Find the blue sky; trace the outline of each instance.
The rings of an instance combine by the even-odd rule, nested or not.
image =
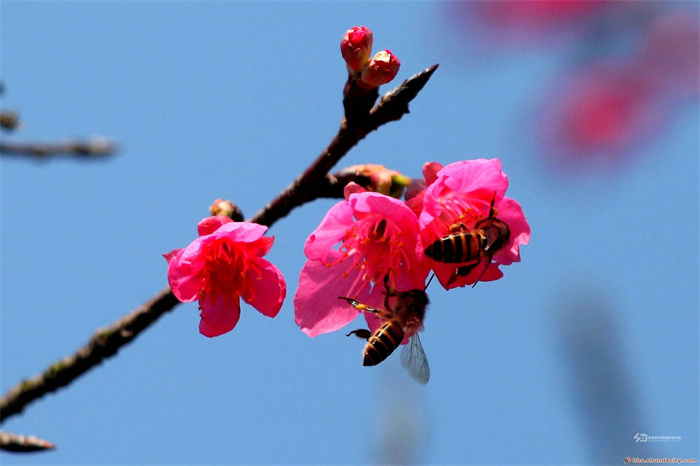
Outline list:
[[[270,320],[244,304],[240,324],[230,333],[212,340],[199,335],[196,304],[180,305],[120,353],[63,390],[43,398],[3,424],[3,430],[40,436],[59,445],[54,452],[22,456],[2,454],[2,464],[374,464],[392,461],[401,451],[418,464],[621,464],[624,456],[698,457],[698,107],[692,99],[677,105],[658,134],[639,148],[624,169],[574,174],[543,165],[536,139],[535,109],[570,59],[564,51],[511,51],[488,55],[450,26],[444,4],[431,2],[343,3],[299,2],[4,2],[0,5],[1,75],[5,88],[3,107],[20,109],[25,128],[2,138],[17,140],[50,140],[99,134],[117,140],[121,148],[115,157],[102,161],[1,159],[2,231],[1,393],[86,343],[92,333],[140,305],[166,285],[166,264],[161,255],[196,238],[196,225],[216,197],[232,199],[250,217],[297,177],[334,136],[342,117],[341,92],[347,74],[337,46],[346,28],[362,24],[374,30],[375,50],[389,48],[403,63],[396,83],[437,62],[441,66],[411,106],[412,113],[368,136],[336,168],[362,163],[379,163],[417,177],[424,162],[499,157],[510,180],[509,196],[520,202],[532,228],[532,243],[522,248],[522,262],[504,268],[504,279],[448,292],[433,284],[422,340],[433,371],[429,385],[419,387],[400,368],[395,356],[376,368],[361,367],[362,343],[339,332],[310,339],[294,325],[292,299],[304,260],[303,243],[336,200],[321,200],[296,210],[269,230],[277,239],[269,257],[286,275],[289,296],[277,318]],[[635,433],[682,437],[681,442],[634,443]],[[697,4],[680,4],[697,16]]]

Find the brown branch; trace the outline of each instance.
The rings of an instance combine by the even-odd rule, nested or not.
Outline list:
[[[353,115],[352,125],[348,125],[348,119],[343,119],[338,133],[328,146],[303,174],[293,182],[275,199],[254,215],[249,221],[269,226],[277,220],[287,215],[295,208],[316,198],[315,187],[336,163],[353,147],[368,134],[384,124],[400,119],[404,114],[409,113],[408,105],[417,95],[430,78],[439,65],[436,64],[404,81],[401,85],[384,95],[378,104],[374,106],[364,118],[357,118]]]
[[[31,452],[44,451],[55,448],[55,445],[49,442],[34,436],[28,436],[0,431],[0,450],[15,452]]]
[[[44,159],[50,156],[69,155],[88,158],[98,158],[108,156],[112,154],[116,151],[116,143],[102,138],[93,138],[89,140],[71,140],[49,143],[34,143],[20,142],[0,141],[0,154],[12,156],[34,157],[40,159]]]
[[[72,355],[64,358],[52,364],[42,373],[29,379],[24,380],[10,390],[0,401],[0,421],[4,421],[9,416],[20,413],[26,405],[48,393],[67,385],[90,369],[98,365],[105,359],[117,353],[122,346],[132,341],[138,334],[179,303],[167,287],[145,304],[105,328],[99,329],[90,339],[87,345],[80,348]]]
[[[362,184],[367,182],[361,175],[328,175],[328,171],[355,145],[369,133],[387,122],[399,119],[403,114],[408,113],[408,104],[417,94],[438,66],[434,66],[412,77],[384,96],[379,103],[372,108],[363,121],[356,121],[350,128],[344,118],[337,135],[311,166],[273,201],[247,221],[269,226],[285,216],[294,208],[321,197],[343,197],[343,187],[351,180]],[[145,304],[107,327],[99,330],[91,337],[87,345],[78,349],[75,353],[53,364],[41,374],[21,382],[0,399],[0,422],[13,415],[19,413],[30,403],[48,393],[65,386],[107,358],[117,353],[121,347],[132,341],[138,334],[180,303],[169,288],[165,288]]]

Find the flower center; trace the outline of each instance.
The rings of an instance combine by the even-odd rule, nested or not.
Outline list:
[[[435,219],[439,220],[432,226],[436,235],[436,239],[451,233],[456,229],[470,230],[473,229],[480,216],[480,211],[474,207],[472,203],[467,202],[465,198],[455,193],[455,195],[450,196],[441,200],[441,210],[440,215]]]
[[[202,271],[204,284],[199,296],[209,295],[214,300],[219,297],[236,300],[243,294],[246,282],[245,277],[248,270],[247,258],[244,249],[238,247],[232,242],[224,237],[206,244],[203,253],[205,263]]]
[[[344,263],[345,270],[341,275],[347,278],[354,267],[361,271],[350,288],[351,297],[364,283],[369,281],[378,282],[391,269],[407,268],[411,262],[405,247],[402,233],[396,223],[379,216],[374,215],[359,219],[349,228],[343,238],[338,250],[344,254],[336,261],[328,264],[328,266],[338,266]]]

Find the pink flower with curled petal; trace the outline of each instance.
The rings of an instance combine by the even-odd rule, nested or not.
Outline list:
[[[240,298],[268,317],[275,317],[280,310],[286,294],[286,283],[278,268],[262,257],[272,248],[274,238],[263,236],[268,227],[248,222],[234,222],[228,217],[220,215],[203,219],[198,226],[199,237],[185,248],[174,250],[164,256],[168,262],[168,282],[176,298],[184,303],[198,300],[201,312],[200,333],[208,337],[214,337],[231,331],[238,322],[240,315]]]
[[[528,243],[530,238],[530,228],[518,203],[512,199],[504,197],[508,184],[507,176],[502,172],[501,164],[498,159],[478,159],[453,163],[439,170],[436,177],[423,194],[422,203],[423,207],[419,219],[422,246],[426,247],[435,241],[454,232],[457,225],[463,231],[472,231],[478,222],[489,217],[492,200],[496,217],[506,223],[510,231],[508,241],[490,257],[481,257],[479,266],[475,267],[466,276],[455,276],[455,270],[461,264],[452,264],[431,260],[432,267],[441,284],[447,289],[479,282],[500,279],[503,275],[498,266],[520,261],[519,247]]]
[[[348,199],[333,206],[317,228],[306,241],[305,252],[308,259],[301,272],[297,291],[294,300],[296,322],[304,333],[312,337],[340,329],[358,316],[358,311],[338,297],[350,297],[371,306],[383,307],[383,279],[388,273],[390,287],[401,291],[423,287],[429,270],[428,264],[423,258],[418,239],[419,231],[417,216],[403,202],[383,194],[371,192],[353,192]],[[369,316],[367,321],[377,321],[373,316]]]

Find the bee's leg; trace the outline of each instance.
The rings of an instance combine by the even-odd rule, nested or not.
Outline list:
[[[479,276],[477,280],[473,285],[472,287],[475,287],[478,282],[482,280],[481,279],[491,264],[492,260],[491,261],[491,256],[488,256],[488,260],[486,262],[485,260],[485,265],[483,270]]]
[[[450,226],[449,230],[451,234],[459,233],[463,232],[468,231],[467,227],[463,223],[459,222],[461,223],[456,223]]]
[[[358,329],[352,331],[347,334],[346,335],[346,336],[355,335],[359,338],[366,340],[370,338],[372,334],[369,330],[365,329]]]
[[[343,299],[345,300],[359,311],[363,312],[380,313],[380,311],[376,309],[372,308],[353,299],[348,297],[339,297],[339,299]]]
[[[447,284],[448,286],[454,282],[458,277],[462,277],[466,276],[479,265],[480,261],[477,260],[470,263],[468,263],[455,269],[455,271],[449,279]]]
[[[467,275],[479,265],[480,261],[481,260],[477,260],[462,266],[458,267],[455,272],[456,275],[459,276],[463,277]]]
[[[392,290],[389,285],[389,275],[390,269],[385,276],[383,282],[385,290],[383,293],[385,295],[384,304],[384,308],[387,310],[391,309],[389,302],[389,298],[399,295],[396,290]],[[384,314],[387,315],[386,311]]]

